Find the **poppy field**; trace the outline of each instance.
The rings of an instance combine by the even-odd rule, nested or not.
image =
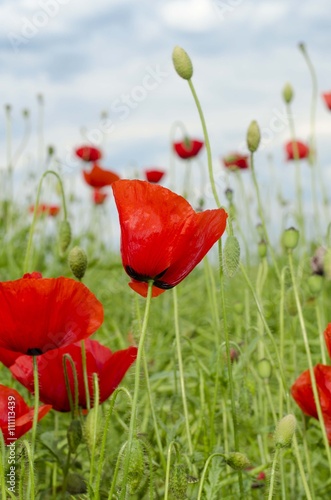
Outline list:
[[[175,74],[187,88],[187,97],[196,108],[202,136],[191,137],[183,124],[177,122],[168,166],[150,167],[129,178],[105,166],[103,148],[88,142],[72,147],[80,168],[79,174],[89,188],[90,229],[84,234],[63,176],[52,164],[52,148],[23,215],[12,199],[15,163],[9,154],[3,177],[7,197],[1,203],[0,298],[0,447],[0,497],[4,499],[158,499],[171,500],[266,499],[327,499],[331,497],[331,218],[331,207],[323,167],[319,162],[314,118],[317,98],[322,101],[326,111],[331,110],[331,93],[318,90],[314,67],[304,43],[298,46],[312,84],[311,131],[307,141],[297,136],[292,108],[295,104],[295,89],[287,82],[279,91],[289,119],[289,135],[283,151],[289,168],[293,170],[292,199],[285,200],[270,175],[268,191],[262,188],[257,164],[261,153],[261,130],[254,116],[248,125],[244,148],[229,152],[216,167],[208,133],[208,124],[194,84],[194,73],[200,71],[183,48],[176,46],[171,54]],[[109,232],[114,240],[110,246],[104,237]],[[216,171],[221,168],[225,172],[221,183]],[[50,190],[55,192],[59,203],[53,203]],[[10,107],[5,110],[10,123]]]

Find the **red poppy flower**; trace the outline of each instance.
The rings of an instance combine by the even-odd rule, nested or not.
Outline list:
[[[314,367],[314,372],[324,421],[326,428],[328,439],[331,446],[331,366],[319,364]],[[307,370],[301,374],[294,383],[291,389],[292,395],[298,405],[304,413],[314,418],[318,419],[318,415],[314,398],[309,370]],[[324,332],[324,337],[329,355],[331,356],[331,324],[330,322]]]
[[[325,102],[325,103],[329,110],[331,110],[331,92],[326,92],[328,93],[323,93],[322,96]]]
[[[15,390],[0,384],[0,428],[4,437],[5,444],[9,446],[32,428],[33,422],[34,408],[28,407],[21,395]],[[38,421],[42,419],[51,409],[52,405],[43,405],[38,408]]]
[[[100,159],[101,159],[102,155],[101,151],[97,148],[85,145],[81,147],[76,149],[75,152],[76,156],[77,156],[81,159],[86,162],[94,162]]]
[[[70,412],[70,405],[67,393],[63,368],[63,355],[70,354],[76,368],[78,383],[78,403],[81,408],[86,409],[86,397],[83,374],[81,344],[78,342],[42,355],[37,358],[40,389],[40,400],[45,403],[51,404],[55,410],[63,412]],[[104,402],[115,390],[136,358],[137,354],[137,347],[131,347],[127,349],[114,352],[96,341],[88,339],[85,341],[87,369],[90,395],[93,396],[93,373],[97,373],[99,381],[100,403]],[[15,378],[32,393],[34,392],[33,365],[31,356],[20,356],[10,368]],[[66,362],[71,392],[74,396],[74,380],[70,363]]]
[[[20,353],[10,350],[2,348],[0,348],[0,362],[4,364],[5,366],[9,368],[12,364],[14,364],[17,358],[21,356],[21,353]]]
[[[248,161],[248,157],[237,153],[233,153],[233,154],[227,156],[222,159],[225,167],[230,169],[232,170],[243,169],[247,169],[249,166]]]
[[[174,149],[179,157],[183,159],[188,159],[197,156],[204,144],[204,143],[198,140],[188,139],[190,138],[185,138],[182,142],[178,142],[174,143]]]
[[[88,337],[98,329],[103,321],[103,309],[102,305],[86,286],[81,283],[69,278],[42,278],[40,273],[25,274],[21,279],[0,283],[0,308],[1,312],[0,333],[0,347],[9,350],[23,354],[34,355],[39,355],[49,350],[58,348]]]
[[[299,141],[291,141],[286,144],[285,148],[287,156],[287,161],[294,160],[296,154],[298,155],[298,159],[304,159],[309,157],[309,150],[308,146],[303,143]]]
[[[40,204],[37,209],[37,214],[40,215],[48,215],[54,217],[59,214],[60,208],[58,205],[54,205]],[[35,206],[33,205],[29,207],[29,211],[32,213],[34,212],[35,208]]]
[[[162,179],[165,174],[166,173],[162,170],[146,170],[145,173],[147,181],[151,182],[152,183],[158,183]]]
[[[121,252],[123,265],[131,280],[129,286],[142,296],[146,296],[148,287],[148,281],[153,280],[153,297],[179,284],[194,268],[202,259],[213,245],[221,236],[225,230],[227,215],[223,209],[208,210],[197,214],[184,198],[161,186],[138,180],[120,180],[112,185],[121,228]]]
[[[93,201],[95,205],[99,205],[103,204],[106,199],[108,195],[109,194],[98,189],[94,189],[93,192]]]
[[[96,164],[94,164],[91,170],[88,172],[84,170],[83,175],[86,183],[95,188],[101,188],[110,185],[121,178],[115,173],[111,171],[103,169]]]

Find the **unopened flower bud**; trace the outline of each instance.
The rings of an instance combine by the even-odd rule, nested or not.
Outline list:
[[[62,255],[65,253],[69,246],[71,241],[71,228],[70,224],[67,220],[63,220],[60,224],[59,233],[59,242],[60,254]]]
[[[260,360],[259,361],[257,365],[257,371],[260,378],[265,379],[270,379],[272,371],[272,367],[270,362],[268,359],[264,358]]]
[[[283,246],[288,250],[291,250],[295,249],[298,243],[299,239],[299,231],[293,227],[290,227],[283,232],[282,239]]]
[[[83,431],[84,439],[86,443],[90,450],[96,449],[101,443],[103,433],[104,423],[100,412],[97,408],[93,407],[89,411],[84,423]]]
[[[235,236],[231,235],[227,237],[224,247],[223,256],[223,268],[225,275],[229,277],[233,277],[236,273],[238,269],[239,265],[240,257],[240,246],[238,240]]]
[[[188,484],[186,468],[183,464],[177,464],[172,467],[170,474],[169,488],[171,492],[176,500],[183,500],[187,498],[187,488]]]
[[[312,274],[314,275],[309,276],[308,280],[307,280],[310,293],[315,296],[317,296],[320,292],[322,288],[323,282],[323,278],[322,276],[317,274]]]
[[[284,86],[282,93],[283,98],[286,104],[290,104],[293,99],[294,94],[292,86],[288,83]]]
[[[257,150],[260,143],[261,136],[259,127],[256,121],[254,119],[249,126],[247,132],[247,146],[250,152],[253,153]]]
[[[233,201],[233,190],[231,188],[227,188],[225,192],[225,195],[228,201],[231,202]]]
[[[266,240],[261,240],[258,245],[258,252],[259,256],[261,259],[265,257],[266,257],[267,253],[267,245],[265,241]]]
[[[67,431],[67,437],[69,449],[71,453],[75,453],[77,449],[77,448],[82,441],[83,436],[81,423],[79,419],[74,419],[76,420],[72,420]]]
[[[294,434],[296,429],[296,424],[297,422],[295,417],[292,413],[282,418],[278,423],[276,428],[274,437],[276,446],[281,448],[290,446]]]
[[[172,58],[175,70],[179,76],[186,80],[190,80],[193,74],[193,66],[190,58],[184,49],[178,46],[176,46],[173,51]]]
[[[48,147],[48,156],[50,157],[54,155],[55,151],[55,150],[54,146],[50,145]]]
[[[250,465],[250,462],[246,455],[242,453],[238,452],[231,452],[225,455],[224,454],[224,459],[227,465],[229,465],[232,469],[237,470],[243,470],[247,469]]]
[[[77,247],[72,248],[70,252],[69,251],[68,262],[69,266],[72,272],[77,279],[82,279],[85,273],[87,266],[87,258],[86,254],[83,249],[79,248],[81,247],[75,246]]]
[[[244,311],[244,306],[242,302],[235,302],[234,307],[233,305],[234,311],[237,315],[242,315]]]
[[[134,438],[132,442],[131,447],[129,461],[129,466],[126,481],[126,485],[130,494],[132,495],[136,493],[146,478],[145,461],[144,445],[140,439]],[[124,464],[127,457],[127,453],[128,449],[127,447],[128,443],[125,443],[125,450],[122,456],[122,463]]]

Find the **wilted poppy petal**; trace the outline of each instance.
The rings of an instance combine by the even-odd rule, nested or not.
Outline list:
[[[59,277],[61,278],[24,278],[17,280],[0,283],[0,347],[24,354],[41,354],[49,350],[70,344],[78,340],[86,338],[96,331],[103,322],[103,309],[102,305],[86,286],[81,283],[69,278]]]

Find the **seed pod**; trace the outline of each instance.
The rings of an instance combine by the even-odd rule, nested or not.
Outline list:
[[[275,432],[275,442],[276,446],[282,448],[290,446],[294,434],[296,429],[296,424],[297,422],[295,417],[292,413],[282,418],[278,423]]]
[[[283,98],[285,102],[285,103],[289,104],[293,100],[293,96],[294,94],[292,86],[288,83],[284,86],[282,93]]]
[[[59,232],[59,242],[60,254],[63,255],[66,251],[70,244],[71,240],[71,228],[70,224],[67,220],[63,220],[60,225]]]
[[[238,269],[239,265],[240,257],[240,246],[238,241],[236,237],[232,235],[227,237],[224,247],[223,256],[223,268],[225,275],[229,277],[233,277],[236,273]]]
[[[291,250],[295,249],[298,243],[299,239],[299,232],[296,228],[292,227],[290,227],[283,232],[282,239],[283,246],[284,246],[286,250]]]
[[[323,284],[323,279],[322,275],[314,274],[310,276],[309,277],[307,281],[310,293],[314,296],[316,296],[321,292]]]
[[[79,248],[81,247],[75,246],[77,247],[72,248],[70,252],[69,251],[68,262],[69,266],[72,272],[77,279],[82,279],[85,273],[87,266],[87,258],[86,254],[83,249]]]
[[[268,359],[264,358],[260,360],[259,361],[257,365],[257,371],[259,375],[262,379],[270,379],[272,371],[272,367],[270,362]]]
[[[178,46],[176,46],[173,51],[172,58],[175,70],[180,77],[186,80],[190,80],[193,74],[193,66],[190,58],[184,49]]]
[[[258,244],[258,252],[259,256],[261,259],[265,257],[266,257],[267,253],[267,242],[266,244],[265,240],[261,240]]]

